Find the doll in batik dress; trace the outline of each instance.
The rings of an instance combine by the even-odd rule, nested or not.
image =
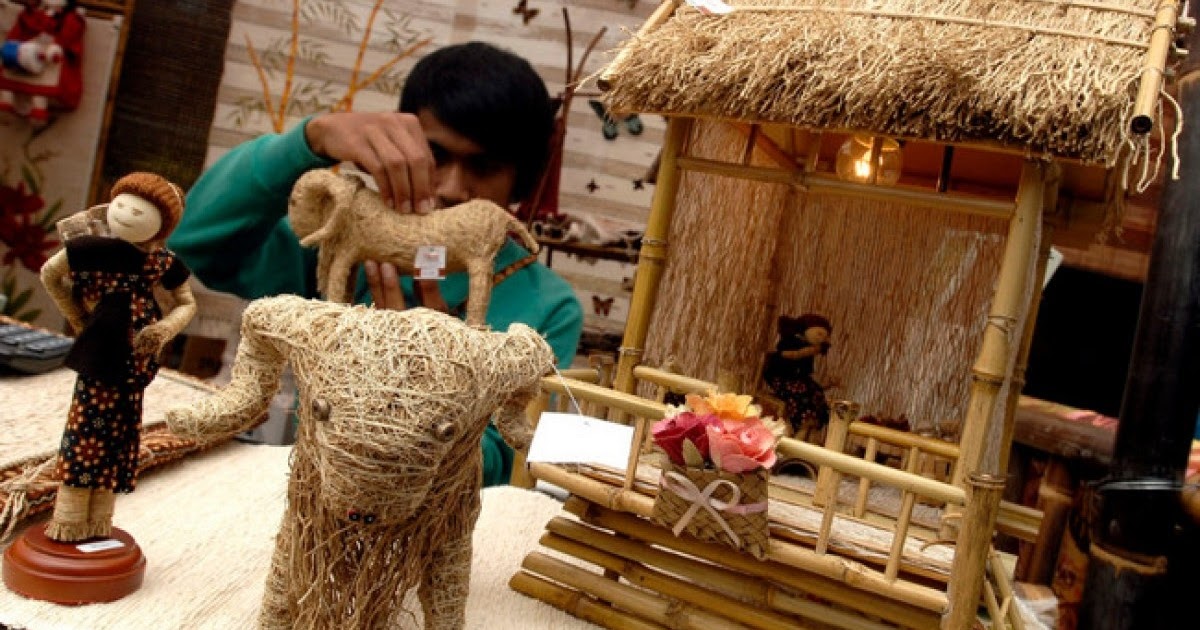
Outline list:
[[[106,223],[111,236],[85,235],[72,238],[41,269],[42,281],[63,314],[78,335],[65,364],[78,373],[57,462],[56,475],[61,482],[47,536],[58,541],[73,541],[110,535],[116,493],[131,492],[135,487],[139,453],[143,392],[158,372],[158,358],[164,346],[186,326],[197,309],[187,281],[190,274],[186,266],[164,247],[165,240],[178,222],[184,207],[182,190],[161,177],[150,173],[134,173],[121,178],[113,187],[113,198],[106,208]],[[152,291],[159,285],[170,292],[176,305],[164,318]]]
[[[806,440],[829,422],[829,408],[823,387],[813,377],[815,357],[826,354],[830,348],[829,339],[832,327],[828,319],[820,315],[809,313],[796,318],[781,316],[778,321],[779,339],[775,351],[768,353],[763,375],[765,383],[785,405],[785,414],[795,439]]]

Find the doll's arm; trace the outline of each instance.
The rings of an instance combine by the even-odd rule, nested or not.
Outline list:
[[[171,339],[180,334],[194,316],[197,309],[193,293],[189,285],[185,282],[171,291],[176,306],[158,322],[147,326],[137,333],[134,340],[134,351],[139,354],[158,354]]]
[[[82,330],[86,316],[85,312],[74,299],[72,293],[72,287],[68,275],[70,270],[65,249],[59,251],[44,264],[40,272],[41,280],[48,293],[75,333]]]
[[[781,351],[780,354],[784,359],[799,359],[814,356],[820,352],[820,348],[816,346],[810,346],[802,349]]]

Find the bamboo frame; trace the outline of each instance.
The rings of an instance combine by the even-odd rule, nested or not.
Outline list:
[[[859,581],[854,577],[859,573],[842,571],[829,575],[792,564],[792,555],[785,550],[796,546],[772,541],[772,552],[764,562],[730,548],[683,537],[674,537],[669,530],[632,515],[590,504],[583,510],[578,504],[566,506],[577,512],[586,523],[703,559],[735,571],[771,580],[789,588],[809,593],[837,604],[872,613],[880,618],[908,627],[917,628],[936,627],[938,618],[948,602],[943,593],[923,586],[905,583],[884,586],[880,591]]]
[[[686,376],[665,370],[642,365],[638,365],[632,370],[635,379],[667,388],[671,391],[681,393],[694,393],[701,394],[718,390],[718,384]]]
[[[852,402],[839,400],[830,403],[830,419],[826,429],[825,448],[840,453],[844,451],[846,440],[849,433],[849,426],[860,414],[861,407],[857,404]],[[840,475],[828,466],[822,466],[819,470],[813,497],[813,504],[817,506],[836,505],[837,488],[840,483]],[[824,551],[819,540],[818,547]]]
[[[973,473],[967,479],[970,496],[957,540],[948,593],[949,606],[942,623],[943,630],[965,630],[973,627],[980,599],[987,559],[992,550],[991,539],[1001,496],[1005,485],[1004,478],[985,474]]]
[[[1133,115],[1130,121],[1130,129],[1133,133],[1141,135],[1150,132],[1154,126],[1154,114],[1160,95],[1166,63],[1172,49],[1179,6],[1177,0],[1160,0],[1155,15],[1149,46],[1141,73],[1137,95],[1134,104]]]
[[[895,580],[898,575],[903,552],[903,546],[907,539],[916,497],[911,491],[904,491],[902,500],[893,535],[893,543],[889,553],[884,575],[887,580]],[[910,451],[910,455],[906,471],[912,473],[916,472],[920,451],[918,447],[913,446]]]
[[[872,482],[890,485],[950,504],[965,505],[966,499],[965,491],[957,486],[940,482],[844,454],[827,450],[822,447],[783,437],[777,445],[777,451],[791,457],[805,460],[815,464],[833,467],[843,473],[869,478]]]
[[[578,591],[572,590],[521,570],[510,579],[509,586],[515,591],[540,600],[583,620],[616,630],[663,630],[663,626],[638,619],[598,602]]]
[[[991,461],[983,468],[984,441],[1000,390],[1006,378],[1009,353],[1014,342],[1012,331],[1005,328],[1018,320],[1028,306],[1027,284],[1032,262],[1031,257],[1042,221],[1047,165],[1028,159],[1023,166],[1017,195],[1016,210],[1011,219],[996,289],[978,357],[973,367],[969,401],[960,442],[960,456],[951,479],[956,486],[963,486],[968,472],[997,472],[998,461]]]

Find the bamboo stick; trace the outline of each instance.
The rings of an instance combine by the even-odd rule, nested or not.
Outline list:
[[[885,579],[893,580],[897,578],[903,553],[903,548],[907,538],[916,496],[911,492],[905,491],[902,496],[901,505],[893,533],[893,540],[884,574]],[[920,450],[916,445],[910,449],[906,471],[912,473],[916,473],[919,464]]]
[[[1056,458],[1051,458],[1039,485],[1037,501],[1038,508],[1043,511],[1044,517],[1031,553],[1028,570],[1023,580],[1031,583],[1049,585],[1052,579],[1063,533],[1066,527],[1073,501],[1072,490],[1074,484],[1070,472],[1064,463]]]
[[[556,518],[547,525],[550,534],[542,539],[543,546],[574,555],[558,541],[568,541],[602,550],[625,560],[651,566],[671,574],[682,576],[692,582],[734,596],[739,600],[809,619],[835,627],[857,630],[883,630],[890,627],[872,621],[856,614],[827,606],[783,590],[769,580],[740,573],[724,567],[700,561],[685,555],[663,551],[636,539],[607,533],[584,524],[563,518]]]
[[[1174,29],[1178,13],[1179,5],[1175,0],[1160,0],[1157,8],[1148,51],[1145,56],[1129,129],[1136,134],[1145,134],[1152,130],[1154,125],[1154,116],[1163,81],[1163,73],[1172,47],[1175,34]]]
[[[973,376],[960,445],[961,453],[952,478],[954,485],[963,487],[967,471],[997,472],[998,461],[989,461],[982,468],[989,425],[1000,390],[1005,380],[1010,350],[1015,342],[1011,328],[1028,305],[1026,291],[1032,256],[1042,219],[1046,164],[1027,159],[1023,167],[1017,194],[1016,211],[1012,217],[997,282],[997,287],[988,318],[979,355],[972,369]]]
[[[522,568],[533,573],[542,575],[573,588],[579,589],[632,614],[670,628],[684,630],[737,630],[744,626],[691,605],[657,596],[636,588],[613,581],[561,560],[534,551],[525,557]]]
[[[635,38],[646,37],[669,19],[673,14],[679,3],[679,0],[663,0],[638,31]],[[608,91],[617,77],[615,69],[624,64],[630,53],[630,46],[625,46],[617,55],[613,62],[609,64],[597,80],[597,87],[602,91]]]
[[[824,448],[833,452],[840,453],[844,451],[850,423],[859,416],[861,407],[855,402],[836,400],[829,403],[830,417],[827,427]],[[835,509],[837,489],[841,476],[828,466],[820,466],[813,496],[813,504],[817,506],[824,506],[832,504]],[[818,547],[822,546],[819,538]]]
[[[553,535],[548,534],[541,539],[542,546],[558,551],[614,572],[629,583],[662,595],[672,600],[678,600],[714,615],[719,615],[743,626],[764,629],[785,629],[795,627],[797,621],[777,613],[748,605],[743,602],[649,568],[636,561],[624,559],[600,549]]]
[[[970,493],[957,541],[948,594],[949,605],[942,622],[942,630],[970,630],[976,619],[987,558],[992,549],[991,542],[993,527],[1005,483],[1002,477],[973,472],[967,480]]]
[[[673,391],[681,393],[706,393],[710,391],[716,391],[718,388],[717,384],[664,370],[643,365],[638,365],[633,369],[634,377],[639,380],[666,387]]]
[[[604,508],[626,512],[649,518],[653,512],[653,499],[630,490],[618,488],[608,483],[597,481],[573,474],[558,466],[542,463],[534,463],[530,465],[530,473],[536,478],[561,487],[583,498]]]
[[[560,379],[557,375],[542,378],[541,386],[544,390],[565,395],[569,392],[578,401],[597,402],[611,408],[618,409],[636,416],[654,420],[661,419],[666,410],[665,405],[631,394],[601,386],[571,379]]]
[[[850,422],[849,433],[853,435],[877,439],[882,442],[904,448],[919,447],[921,451],[951,460],[957,459],[961,451],[957,445],[932,437],[897,430],[860,421]]]
[[[677,161],[690,134],[693,123],[693,119],[676,117],[669,119],[660,160],[657,184],[640,251],[634,289],[626,325],[613,389],[628,393],[634,390],[633,368],[641,359],[665,261],[667,240],[672,216],[674,212],[681,174]]]
[[[864,477],[859,480],[859,487],[853,512],[854,516],[861,518],[865,515],[871,483],[870,479]],[[878,441],[875,437],[869,437],[867,443],[863,459],[870,462],[874,462],[877,453]]]
[[[997,590],[1003,601],[1012,601],[1015,597],[1011,581],[994,547],[989,553],[988,560],[988,567],[995,581]],[[1025,630],[1025,622],[1016,605],[1008,607],[1008,616],[1014,630]]]
[[[767,561],[761,561],[733,549],[684,537],[674,537],[669,530],[634,516],[592,505],[582,517],[585,522],[622,533],[658,546],[674,549],[747,574],[768,579],[788,587],[804,591],[838,604],[909,627],[928,628],[937,623],[932,613],[940,614],[944,612],[947,601],[944,593],[921,585],[902,581],[892,584],[886,583],[878,572],[867,570],[860,565],[831,556],[816,556],[811,550],[772,539]]]
[[[509,585],[513,590],[546,603],[583,620],[614,630],[663,630],[663,626],[644,621],[597,602],[578,591],[572,590],[521,570],[510,579]]]
[[[801,172],[804,168],[796,162],[791,154],[781,148],[769,137],[762,135],[757,138],[757,147],[781,168],[791,172]],[[732,122],[728,123],[748,137],[760,125],[756,123],[750,124]],[[749,165],[748,161],[743,158],[742,165]]]
[[[705,158],[681,157],[678,161],[679,167],[686,170],[715,175],[800,187],[812,194],[843,195],[882,200],[924,207],[954,211],[972,215],[1003,219],[1011,217],[1011,203],[994,199],[957,193],[937,193],[931,190],[898,186],[876,186],[842,180],[833,175],[821,172],[798,172],[794,173],[771,167],[737,165]]]
[[[867,462],[853,456],[833,452],[818,446],[809,444],[788,438],[783,438],[778,443],[777,450],[787,456],[805,460],[817,465],[827,465],[837,469],[842,473],[856,475],[869,478],[874,482],[898,487],[920,495],[948,503],[961,505],[965,504],[965,493],[961,488],[871,462]]]
[[[984,579],[982,585],[982,598],[989,617],[992,621],[992,626],[993,630],[1004,630],[1005,626],[1000,604],[997,599],[995,591],[990,582]]]

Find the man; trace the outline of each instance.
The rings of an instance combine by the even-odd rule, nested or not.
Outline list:
[[[383,198],[399,212],[425,213],[480,197],[507,207],[531,194],[545,166],[554,114],[544,83],[525,60],[487,44],[475,42],[442,48],[418,62],[406,80],[398,112],[320,114],[281,134],[263,136],[234,148],[207,171],[189,192],[185,215],[168,244],[206,286],[250,299],[286,293],[316,297],[316,251],[302,248],[286,221],[287,199],[296,180],[308,170],[351,161],[374,177]],[[495,330],[505,330],[513,321],[527,324],[546,337],[561,367],[570,365],[581,333],[583,314],[571,286],[510,240],[497,255],[494,266],[499,280],[492,293],[486,321]],[[466,273],[452,274],[434,286],[399,277],[394,265],[366,262],[357,286],[356,301],[397,309],[420,305],[458,311],[467,298]],[[506,483],[511,471],[512,452],[492,426],[483,437],[485,486]]]

